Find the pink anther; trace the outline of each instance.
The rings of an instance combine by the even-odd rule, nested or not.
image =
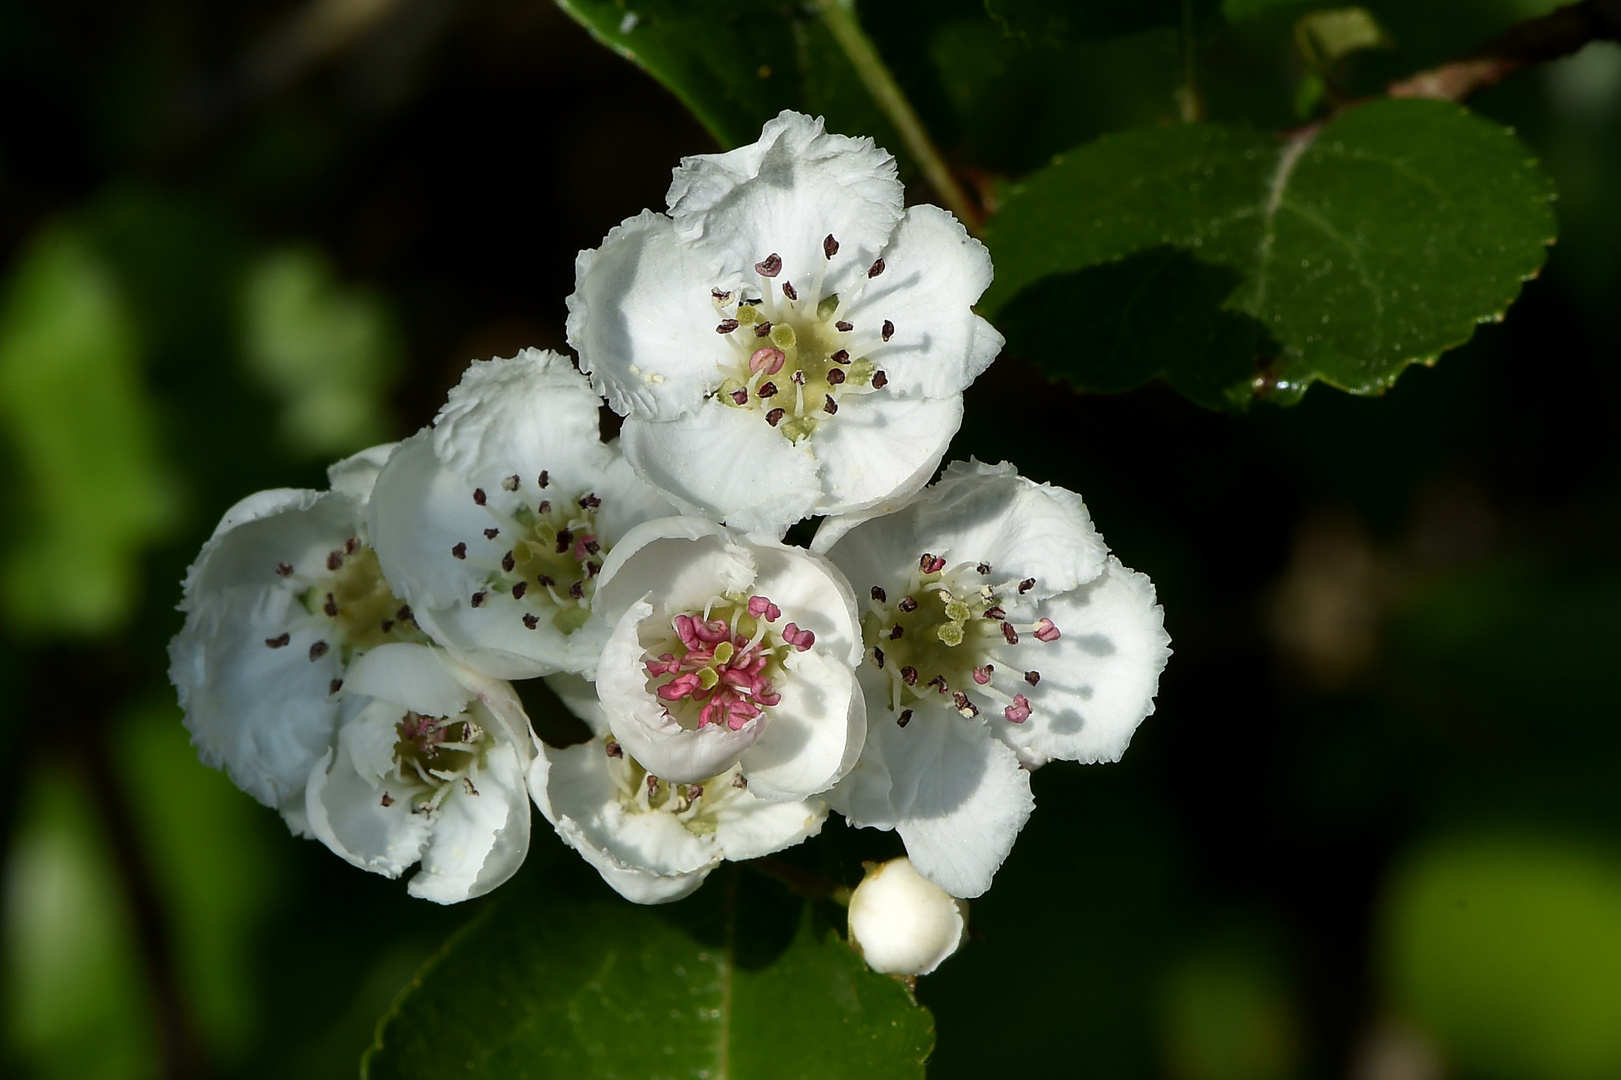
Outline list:
[[[920,569],[922,573],[927,574],[937,573],[944,569],[946,562],[944,558],[925,552],[920,559]]]
[[[771,346],[765,346],[754,351],[749,360],[749,367],[752,372],[758,374],[762,372],[767,375],[774,375],[781,370],[785,361],[785,355],[783,351]]]
[[[781,616],[780,608],[764,596],[756,595],[749,599],[747,609],[750,615],[758,619],[762,617],[768,622],[772,622]]]
[[[677,676],[670,682],[657,688],[657,696],[666,701],[676,701],[694,694],[701,688],[700,678],[697,673],[689,672]]]
[[[991,682],[993,669],[992,665],[974,668],[972,675],[975,682],[981,685],[987,684]]]
[[[1042,618],[1036,625],[1034,634],[1037,639],[1044,642],[1049,642],[1059,639],[1061,635],[1059,630],[1049,618]]]
[[[1005,717],[1009,722],[1022,723],[1031,716],[1031,708],[1028,700],[1023,694],[1014,694],[1014,704],[1003,709]]]
[[[800,629],[795,622],[789,622],[782,632],[783,639],[798,651],[802,652],[811,648],[815,641],[815,636],[812,631]]]

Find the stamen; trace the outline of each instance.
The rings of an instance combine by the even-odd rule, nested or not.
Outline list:
[[[847,350],[841,349],[832,354],[829,358],[834,364],[846,365],[850,363],[850,355]]]
[[[885,657],[882,649],[875,646],[873,651],[876,667],[881,670],[885,667]]]
[[[799,628],[795,622],[789,622],[783,630],[782,635],[784,641],[791,645],[798,651],[802,652],[811,648],[815,640],[815,636],[813,632]]]
[[[344,560],[344,553],[340,550],[335,550],[329,554],[326,562],[327,570],[335,572],[342,567]]]
[[[503,479],[502,484],[503,489],[512,492],[516,492],[520,486],[521,482],[520,478],[516,473]]]
[[[621,758],[625,755],[622,747],[614,740],[610,738],[606,742],[606,754],[611,758]]]
[[[990,607],[983,613],[983,617],[986,619],[999,621],[1005,619],[1006,613],[1004,609],[1000,605]]]
[[[1024,673],[1024,679],[1029,685],[1034,686],[1039,684],[1041,677],[1039,671],[1035,670],[1031,670]]]
[[[386,808],[391,806],[397,801],[386,791],[381,795],[380,805]]]
[[[841,320],[835,323],[835,327],[839,332],[848,333],[854,329],[850,322]]]
[[[871,593],[872,599],[881,603],[887,601],[887,594],[881,586],[875,585],[871,589]]]
[[[1019,639],[1018,634],[1011,623],[1003,621],[1001,625],[1004,637],[1010,645],[1016,645]]]
[[[1031,714],[1030,702],[1023,694],[1014,694],[1014,704],[1004,709],[1004,716],[1009,722],[1018,723],[1023,723]]]
[[[781,408],[774,408],[767,413],[766,418],[769,425],[773,427],[777,426],[783,418],[785,414],[785,410]]]
[[[913,710],[907,709],[902,711],[897,721],[898,726],[904,728],[911,721],[913,714]]]
[[[900,672],[902,682],[909,687],[915,686],[918,681],[919,675],[915,667],[909,665],[901,667]]]
[[[1036,625],[1034,634],[1037,639],[1044,642],[1049,642],[1059,639],[1061,635],[1059,630],[1049,618],[1042,618]]]
[[[465,560],[467,556],[467,551],[465,542],[459,542],[452,547],[451,552],[456,559]]]
[[[284,632],[273,638],[269,638],[265,639],[265,644],[272,649],[278,649],[287,646],[290,642],[290,633]]]
[[[953,702],[958,712],[967,719],[978,715],[979,710],[970,700],[965,693],[958,691],[953,696]]]
[[[584,596],[583,582],[577,580],[569,588],[568,593],[571,598],[577,601],[582,600]]]
[[[871,380],[871,386],[875,389],[881,389],[887,385],[888,381],[887,374],[882,370],[877,370],[874,374]]]
[[[509,550],[503,557],[500,564],[504,572],[509,573],[513,572],[515,565],[514,553]]]
[[[499,535],[499,529],[495,527],[483,529],[486,539],[493,540]]]
[[[277,564],[276,572],[279,576],[286,577],[290,576],[293,572],[293,567],[288,563],[282,562]]]
[[[1023,580],[1018,587],[1018,591],[1021,595],[1027,592],[1034,587],[1036,583],[1036,579],[1032,577]]]
[[[986,575],[990,574],[992,569],[991,565],[985,562],[981,562],[976,565],[976,572],[982,575]]]
[[[730,393],[731,399],[739,406],[746,405],[748,400],[748,390],[744,387]]]
[[[783,366],[785,359],[785,352],[773,346],[763,346],[752,353],[748,362],[749,370],[756,374],[763,373],[769,376],[777,374]]]
[[[896,624],[891,630],[888,636],[891,641],[902,639],[904,633],[904,629],[900,624]]]
[[[881,337],[882,341],[887,343],[892,337],[894,333],[894,324],[889,320],[884,320],[881,330]]]
[[[330,647],[326,641],[316,641],[309,647],[309,660],[313,662],[318,660],[322,657],[329,651]]]
[[[760,398],[765,399],[772,397],[778,393],[778,389],[774,383],[769,381],[762,384],[756,392]]]
[[[527,591],[528,585],[526,581],[520,580],[512,586],[511,593],[514,599],[521,599]]]
[[[899,609],[904,613],[910,613],[916,610],[918,606],[917,602],[912,596],[906,596],[898,604]]]
[[[885,268],[885,262],[881,257],[872,264],[867,273],[868,278],[875,278],[881,274]]]
[[[938,573],[945,568],[946,562],[944,558],[925,552],[920,559],[920,570],[924,575]]]
[[[824,257],[830,259],[837,254],[840,248],[839,244],[832,234],[828,234],[824,239],[823,243]]]
[[[485,600],[487,594],[483,591],[479,591],[472,594],[470,599],[470,603],[473,608],[481,607]]]
[[[785,281],[782,286],[782,290],[785,296],[791,301],[797,301],[798,297],[797,291],[794,288],[791,281]]]
[[[601,506],[601,499],[592,492],[582,497],[578,500],[581,507],[587,510],[595,510]]]
[[[537,483],[540,488],[545,490],[549,485],[549,470],[543,470],[539,475]]]
[[[473,495],[473,499],[476,505],[483,506],[487,505],[487,498],[486,494],[482,488],[475,488]]]
[[[726,335],[738,329],[739,325],[738,319],[729,318],[720,322],[716,327],[716,333]]]
[[[536,630],[538,623],[538,617],[532,613],[523,615],[522,620],[524,626],[530,630]]]
[[[323,606],[324,613],[330,618],[334,618],[338,616],[339,608],[332,593],[326,593],[325,600]]]
[[[989,664],[973,669],[973,677],[975,682],[981,685],[990,684],[994,670],[994,665]]]
[[[824,395],[825,399],[823,407],[823,411],[831,415],[836,414],[838,410],[838,406],[833,397],[830,395]]]
[[[329,694],[336,694],[342,689],[343,681],[341,678],[334,678],[329,684]]]
[[[772,323],[768,322],[762,322],[755,327],[755,336],[760,337],[767,337],[770,333],[772,329]]]
[[[781,272],[782,262],[780,255],[776,253],[772,253],[764,260],[755,264],[755,270],[765,278],[774,278]]]

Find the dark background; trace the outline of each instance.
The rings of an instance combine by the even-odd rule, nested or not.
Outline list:
[[[226,506],[262,486],[322,486],[328,460],[426,423],[468,359],[559,347],[575,253],[662,196],[678,157],[717,147],[672,97],[541,0],[345,0],[324,4],[11,0],[0,17],[0,676],[8,781],[0,789],[5,866],[2,1071],[25,1078],[145,1078],[176,1045],[197,1076],[347,1078],[394,994],[478,902],[447,910],[407,899],[400,884],[355,872],[195,762],[164,674],[183,570]],[[954,455],[1016,461],[1025,474],[1080,490],[1118,556],[1156,581],[1175,650],[1153,715],[1118,766],[1051,765],[1034,777],[1039,809],[974,917],[976,941],[918,987],[940,1030],[930,1076],[1170,1077],[1174,1080],[1621,1076],[1621,714],[1614,687],[1621,628],[1616,432],[1621,290],[1621,47],[1597,46],[1480,95],[1471,106],[1521,132],[1559,184],[1561,241],[1505,320],[1373,400],[1316,387],[1297,408],[1214,414],[1155,387],[1107,398],[1056,390],[1017,356],[1004,356],[972,389]],[[1005,39],[976,3],[867,3],[864,19],[949,158],[984,179],[1015,175],[1107,130],[1173,120],[1182,59],[1169,29],[1067,47]],[[1207,18],[1197,56],[1211,119],[1277,128],[1295,124],[1294,7],[1229,27]],[[1347,71],[1364,90],[1464,51],[1548,4],[1373,3],[1395,44]],[[900,851],[895,837],[830,826],[815,857],[854,882],[859,859]],[[565,859],[537,814],[535,874]]]

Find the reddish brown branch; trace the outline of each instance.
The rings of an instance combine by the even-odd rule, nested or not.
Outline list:
[[[1426,98],[1459,102],[1528,66],[1571,55],[1592,41],[1621,41],[1621,0],[1582,0],[1538,18],[1521,22],[1468,56],[1416,74],[1388,85],[1387,92],[1392,98]]]

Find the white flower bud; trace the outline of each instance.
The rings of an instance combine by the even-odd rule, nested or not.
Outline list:
[[[966,937],[968,905],[918,874],[905,856],[872,867],[849,899],[849,939],[873,969],[886,974],[927,975],[958,949]]]

